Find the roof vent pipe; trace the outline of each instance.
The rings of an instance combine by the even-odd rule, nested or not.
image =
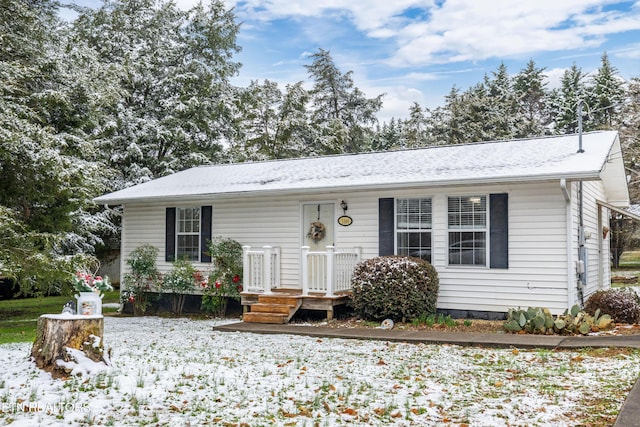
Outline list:
[[[578,134],[579,148],[577,152],[578,153],[584,153],[584,151],[582,141],[582,104],[583,100],[578,100],[577,104],[577,108],[578,130]]]

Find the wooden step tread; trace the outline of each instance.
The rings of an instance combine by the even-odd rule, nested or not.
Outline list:
[[[279,324],[283,324],[287,322],[288,314],[273,313],[247,312],[243,316],[243,321],[249,323],[258,323]]]
[[[295,306],[299,304],[300,297],[292,296],[288,296],[269,294],[263,294],[258,296],[258,303],[271,304],[278,304]]]
[[[295,305],[276,304],[266,303],[256,303],[251,305],[251,312],[272,313],[286,314],[290,314],[290,312],[296,308]]]

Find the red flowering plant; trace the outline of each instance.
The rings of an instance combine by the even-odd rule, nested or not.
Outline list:
[[[207,279],[201,282],[201,286],[203,290],[202,305],[202,310],[212,313],[218,317],[222,317],[225,315],[227,306],[229,299],[239,300],[242,289],[242,270],[243,266],[242,257],[242,247],[240,243],[232,239],[226,238],[217,238],[209,243],[209,252],[211,255],[213,263],[213,268]]]

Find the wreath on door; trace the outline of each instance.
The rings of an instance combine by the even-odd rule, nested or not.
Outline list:
[[[307,237],[316,242],[323,240],[326,234],[326,226],[319,221],[315,221],[311,223],[309,231]]]

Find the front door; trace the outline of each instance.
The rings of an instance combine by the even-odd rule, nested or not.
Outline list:
[[[332,203],[317,203],[313,204],[303,204],[302,241],[304,246],[309,246],[311,251],[324,251],[326,246],[334,245],[334,241],[335,205]]]

